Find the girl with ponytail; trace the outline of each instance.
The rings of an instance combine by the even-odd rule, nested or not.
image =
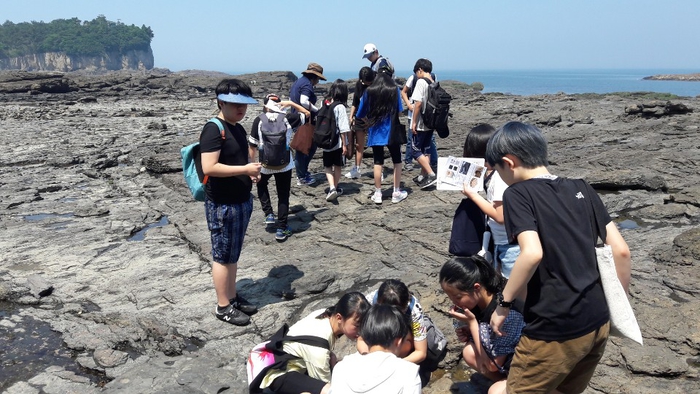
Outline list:
[[[505,285],[505,280],[482,256],[474,255],[470,257],[453,257],[442,266],[439,275],[440,286],[453,304],[448,314],[456,320],[455,329],[459,340],[466,343],[462,353],[465,361],[470,367],[494,382],[488,393],[505,393],[506,381],[509,367],[524,324],[523,315],[512,307],[503,327],[504,336],[499,337],[492,333],[489,323],[492,314],[498,305],[500,293]]]
[[[331,370],[338,360],[332,350],[337,339],[344,335],[352,340],[356,340],[359,335],[361,323],[370,306],[364,295],[358,292],[351,292],[343,295],[335,305],[328,308],[314,311],[291,326],[287,334],[289,337],[312,336],[327,340],[329,344],[329,349],[293,341],[285,341],[283,345],[283,352],[296,357],[288,362],[285,369],[270,369],[260,384],[261,389],[268,389],[276,394],[294,394],[303,392],[313,394],[327,394],[330,389]]]

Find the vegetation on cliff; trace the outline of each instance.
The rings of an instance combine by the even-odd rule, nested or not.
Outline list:
[[[82,21],[77,18],[67,19],[58,19],[48,23],[35,21],[18,23],[7,21],[0,26],[0,58],[10,58],[46,52],[63,52],[71,56],[100,56],[110,52],[115,52],[123,53],[129,50],[149,50],[153,34],[151,28],[144,25],[139,27],[118,22],[108,21],[105,16],[101,15],[91,21]]]

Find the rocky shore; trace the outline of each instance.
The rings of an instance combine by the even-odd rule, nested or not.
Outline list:
[[[452,215],[462,196],[458,192],[420,191],[410,180],[417,172],[405,173],[408,199],[398,204],[372,204],[371,157],[365,156],[365,177],[341,184],[346,192],[336,203],[326,203],[321,159],[310,163],[320,184],[314,187],[292,187],[290,224],[295,234],[282,244],[265,228],[257,200],[240,262],[238,289],[261,308],[248,327],[236,327],[219,322],[213,315],[215,298],[210,274],[209,238],[202,205],[192,199],[182,179],[179,149],[197,139],[203,123],[217,112],[212,91],[222,73],[152,71],[95,75],[11,72],[0,73],[1,179],[0,184],[0,359],[0,390],[9,393],[133,393],[246,393],[245,360],[251,347],[270,336],[284,321],[293,322],[314,309],[331,304],[349,289],[366,291],[388,277],[405,281],[450,341],[448,355],[424,393],[482,393],[484,378],[470,372],[459,359],[461,349],[445,311],[451,306],[437,284],[437,270],[446,259]],[[453,96],[451,136],[438,140],[440,156],[459,155],[466,132],[477,123],[487,122],[497,126],[513,119],[537,124],[548,138],[552,174],[585,178],[598,190],[634,253],[630,299],[644,335],[645,346],[613,337],[586,393],[687,393],[700,391],[700,227],[700,128],[699,100],[695,97],[671,102],[633,95],[560,95],[520,96],[480,93],[459,82],[443,83]],[[270,92],[286,94],[296,77],[292,72],[267,72],[239,76],[250,83],[258,99]],[[250,106],[244,125],[248,128],[261,107]],[[343,340],[335,351],[342,355],[352,351],[352,344]]]

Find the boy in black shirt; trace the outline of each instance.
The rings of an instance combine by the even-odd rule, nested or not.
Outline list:
[[[261,163],[248,163],[248,147],[246,130],[238,123],[245,117],[248,104],[258,104],[252,97],[252,91],[243,81],[236,79],[224,79],[217,86],[215,91],[219,110],[217,117],[224,128],[224,134],[219,130],[219,126],[212,122],[206,122],[200,137],[202,172],[210,178],[206,184],[205,212],[212,243],[212,275],[218,303],[215,314],[218,319],[236,325],[247,325],[250,320],[249,315],[257,312],[257,307],[238,294],[236,289],[237,267],[246,231],[251,215],[253,206],[251,193],[252,183],[260,179]]]
[[[533,126],[517,122],[509,122],[490,138],[485,158],[509,186],[503,197],[506,230],[510,241],[517,241],[521,249],[508,282],[499,298],[499,306],[491,317],[491,326],[498,336],[513,300],[526,294],[524,313],[525,327],[515,353],[507,383],[508,393],[534,392],[579,393],[584,391],[604,351],[609,331],[609,313],[599,277],[594,246],[598,235],[607,233],[604,240],[612,249],[619,279],[626,291],[629,285],[631,264],[629,248],[609,216],[604,205],[591,186],[582,181],[562,178],[550,174],[547,169],[547,143],[540,130]],[[594,214],[601,228],[596,228]]]

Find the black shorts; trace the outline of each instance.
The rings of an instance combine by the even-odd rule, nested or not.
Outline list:
[[[341,148],[328,152],[323,150],[323,166],[327,168],[328,167],[336,166],[341,167],[344,165],[343,161],[342,148]]]

